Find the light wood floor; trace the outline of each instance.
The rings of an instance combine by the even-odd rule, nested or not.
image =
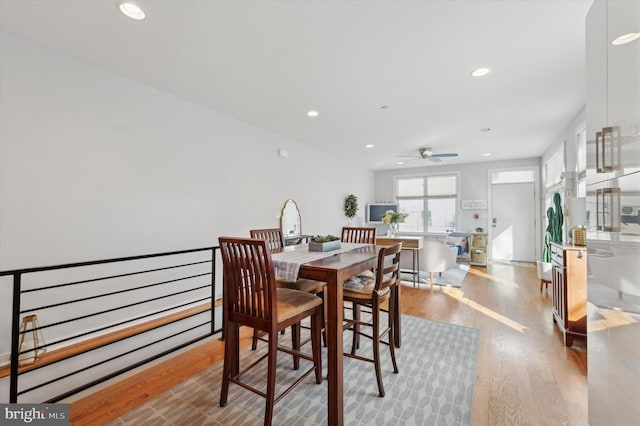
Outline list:
[[[492,264],[487,267],[472,267],[461,289],[434,287],[413,288],[409,286],[402,286],[402,313],[478,329],[481,333],[472,419],[473,425],[587,425],[587,381],[586,374],[587,354],[585,341],[576,339],[573,347],[565,348],[562,344],[561,334],[553,324],[551,312],[551,295],[540,292],[535,267]],[[103,424],[152,398],[222,358],[222,342],[213,339],[156,366],[153,370],[135,375],[92,395],[71,404],[71,425],[96,425]],[[217,404],[217,396],[212,395],[212,404]],[[249,340],[245,331],[245,344]]]

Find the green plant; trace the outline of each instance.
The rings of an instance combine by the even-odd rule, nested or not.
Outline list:
[[[397,212],[392,210],[387,210],[381,217],[383,223],[385,224],[400,223],[404,223],[405,219],[408,215],[409,214]]]
[[[332,235],[328,234],[330,235],[320,236],[322,235],[317,235],[312,238],[312,241],[316,242],[321,243],[332,241],[340,240],[340,237]]]
[[[563,216],[563,212],[561,204],[561,196],[556,192],[553,197],[553,200],[555,208],[549,207],[546,212],[548,224],[544,236],[544,242],[543,261],[551,263],[551,242],[562,242],[562,228],[564,219]]]
[[[482,227],[477,227],[476,226],[475,231],[480,233],[484,232],[484,228]]]
[[[351,194],[346,197],[344,207],[345,214],[348,218],[352,218],[355,216],[358,209],[358,201],[357,196]]]

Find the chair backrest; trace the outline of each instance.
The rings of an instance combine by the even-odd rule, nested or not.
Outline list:
[[[245,324],[266,331],[270,325],[275,323],[277,317],[276,306],[276,290],[275,277],[271,254],[266,241],[257,239],[220,237],[219,241],[223,263],[224,288],[224,310],[227,318],[237,323]]]
[[[424,238],[423,247],[420,251],[420,261],[419,266],[422,271],[431,272],[444,272],[451,268],[456,267],[457,261],[457,247],[448,245],[444,240],[429,238]],[[411,256],[403,256],[401,263],[401,269],[412,269],[413,267]]]
[[[268,229],[258,229],[250,230],[250,234],[251,238],[263,240],[267,242],[267,247],[272,251],[275,249],[283,248],[285,245],[284,238],[282,232],[279,228],[270,228]]]
[[[402,246],[402,242],[390,246],[386,246],[381,248],[378,253],[378,256],[376,272],[376,279],[374,291],[379,291],[395,285],[399,280],[400,262],[400,258]]]
[[[341,241],[349,243],[360,243],[375,244],[376,240],[376,227],[343,227],[342,230]]]

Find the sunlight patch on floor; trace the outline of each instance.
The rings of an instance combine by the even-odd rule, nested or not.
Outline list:
[[[632,324],[637,322],[636,320],[625,312],[613,309],[598,309],[598,312],[604,319],[589,321],[588,324],[588,328],[589,332],[600,331],[610,328]]]
[[[476,275],[499,283],[508,285],[514,288],[520,288],[519,284],[516,283],[512,281],[507,280],[498,276],[486,273],[476,269],[470,268],[468,271],[468,273]]]
[[[519,332],[522,333],[527,329],[527,327],[496,312],[465,297],[464,296],[464,292],[457,288],[447,287],[442,289],[444,293],[460,302],[465,304],[479,312],[490,317]]]

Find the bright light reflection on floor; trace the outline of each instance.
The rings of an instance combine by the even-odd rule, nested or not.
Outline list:
[[[600,331],[610,328],[632,324],[637,322],[634,318],[622,311],[606,309],[598,309],[598,313],[605,318],[599,320],[589,321],[588,326],[589,332]]]
[[[442,289],[445,294],[457,300],[462,303],[466,304],[477,311],[490,317],[519,332],[523,333],[528,328],[521,324],[506,317],[469,299],[464,296],[464,292],[458,288],[446,287]]]
[[[476,275],[481,277],[486,278],[499,283],[508,285],[514,288],[519,288],[519,284],[516,283],[505,279],[495,275],[488,274],[479,270],[470,268],[468,272],[468,273]]]

